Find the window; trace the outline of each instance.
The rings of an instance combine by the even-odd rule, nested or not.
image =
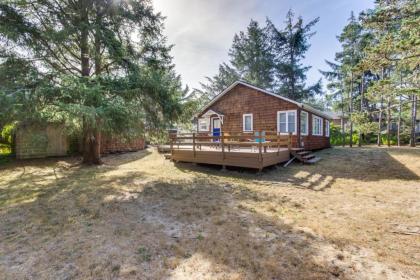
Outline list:
[[[253,115],[251,114],[244,114],[243,117],[243,131],[248,132],[254,131],[253,130]]]
[[[302,135],[308,135],[308,113],[304,111],[301,111],[300,118],[300,130]]]
[[[314,115],[313,116],[313,127],[312,134],[317,136],[321,136],[323,135],[322,126],[322,118],[318,117]]]
[[[209,120],[207,118],[203,118],[198,120],[198,125],[199,131],[208,131],[209,129]]]
[[[290,132],[294,134],[296,133],[296,111],[279,111],[277,114],[277,131],[280,133],[288,133]]]
[[[327,119],[326,121],[325,128],[325,136],[328,137],[330,136],[330,123]]]

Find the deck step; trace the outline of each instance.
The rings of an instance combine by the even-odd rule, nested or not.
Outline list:
[[[171,154],[164,154],[165,159],[171,159]]]
[[[315,155],[313,154],[308,154],[301,157],[305,160],[308,160],[315,157]]]
[[[315,157],[311,159],[310,159],[304,162],[307,163],[313,164],[319,161],[320,160],[322,159],[319,157]]]
[[[309,151],[300,151],[302,152],[298,152],[295,154],[303,156],[312,153]]]

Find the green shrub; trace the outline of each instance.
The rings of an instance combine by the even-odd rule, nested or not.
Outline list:
[[[331,145],[343,145],[343,138],[340,127],[335,125],[331,125],[330,130],[330,141]],[[352,136],[353,144],[359,143],[358,142],[358,133],[355,131],[354,131]],[[350,142],[350,134],[346,132],[345,135],[345,145],[348,145]]]
[[[396,145],[397,143],[397,136],[395,135],[391,135],[390,138],[390,145]],[[382,142],[384,145],[388,145],[388,139],[386,134],[382,134],[381,137]]]
[[[15,124],[6,124],[1,131],[1,137],[4,141],[10,145],[12,144],[13,139],[13,135],[15,128]]]
[[[342,145],[343,141],[341,131],[341,127],[336,125],[332,124],[330,130],[330,141],[331,145],[338,146]],[[362,145],[369,144],[376,144],[378,135],[373,132],[365,134],[362,140]],[[410,140],[409,132],[403,130],[400,135],[401,144],[408,144]],[[390,145],[397,145],[397,137],[396,133],[392,133],[390,137]],[[359,140],[358,132],[359,131],[355,130],[352,137],[353,143],[357,145]],[[383,132],[381,136],[381,142],[384,146],[388,144],[387,139],[387,135]],[[347,131],[345,134],[345,145],[349,145],[350,141],[350,135]]]
[[[10,145],[4,144],[0,144],[0,157],[3,156],[7,156],[11,154],[11,149]]]

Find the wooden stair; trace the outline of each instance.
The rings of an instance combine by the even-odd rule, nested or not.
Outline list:
[[[294,158],[305,164],[313,164],[319,161],[321,158],[314,155],[311,151],[307,151],[302,148],[292,148],[291,151],[292,156],[296,157]]]

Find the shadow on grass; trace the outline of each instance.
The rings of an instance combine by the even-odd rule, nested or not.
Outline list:
[[[107,172],[114,171],[121,164],[147,156],[146,151],[109,166],[74,168],[55,178],[53,170],[48,173],[26,173],[21,177],[10,181],[2,189],[1,198],[13,200],[15,204],[0,208],[1,227],[0,232],[0,272],[7,278],[76,278],[91,279],[119,277],[159,279],[179,274],[193,278],[201,277],[203,273],[211,278],[270,279],[323,279],[333,277],[348,278],[334,263],[316,259],[320,253],[319,246],[326,242],[309,233],[295,229],[278,218],[282,214],[273,208],[273,217],[262,214],[248,205],[249,201],[270,201],[280,208],[288,206],[287,201],[252,192],[240,186],[219,184],[204,176],[188,180],[156,180],[140,171],[130,171],[108,177]],[[29,196],[36,198],[18,200],[16,192],[32,192]]]
[[[420,179],[418,175],[394,158],[392,155],[405,155],[416,156],[420,159],[420,149],[391,149],[372,147],[364,148],[333,148],[320,151],[316,153],[322,160],[313,165],[305,165],[296,162],[285,168],[281,164],[277,166],[265,168],[262,173],[258,174],[256,170],[231,167],[228,168],[228,172],[221,172],[220,166],[212,165],[199,165],[195,166],[187,163],[180,163],[176,165],[180,170],[187,173],[192,171],[236,179],[254,180],[258,182],[263,182],[271,184],[288,184],[296,187],[318,191],[322,191],[331,187],[337,179],[349,179],[361,181],[397,180],[410,181],[415,181]]]
[[[77,176],[80,184],[90,188],[90,183],[102,174],[115,169],[119,166],[125,164],[147,157],[151,154],[151,150],[146,150],[136,153],[117,154],[105,156],[105,164],[98,166],[87,166],[80,163],[80,158],[69,157],[25,160],[11,162],[4,167],[11,169],[17,169],[21,170],[19,175],[7,181],[7,187],[2,188],[4,181],[0,183],[0,208],[12,204],[19,204],[28,201],[35,200],[46,193],[57,193],[58,189],[68,189],[68,180],[72,181],[73,175]],[[64,176],[59,174],[63,172]]]

